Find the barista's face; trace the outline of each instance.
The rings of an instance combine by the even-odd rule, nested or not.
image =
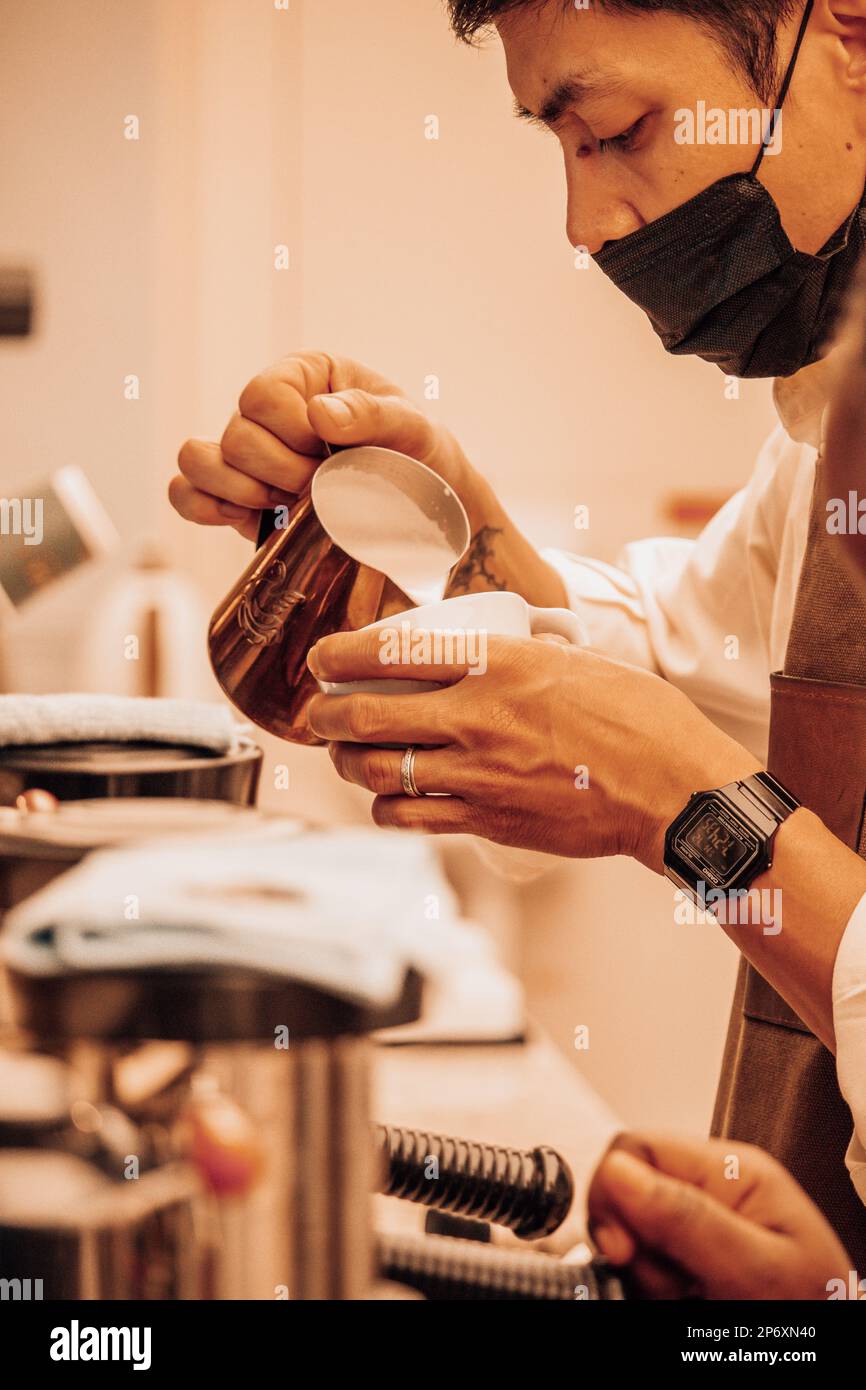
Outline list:
[[[563,149],[568,198],[567,229],[570,242],[596,253],[605,243],[623,237],[678,206],[722,177],[752,168],[759,146],[676,142],[677,111],[720,108],[724,111],[772,107],[775,100],[762,101],[717,42],[693,21],[670,13],[612,15],[593,10],[564,9],[560,0],[507,13],[497,25],[506,53],[509,81],[519,106],[550,124]],[[759,176],[776,201],[786,230],[797,250],[818,252],[858,203],[866,183],[866,0],[817,0],[783,113],[781,152],[764,160]],[[783,69],[792,51],[798,26],[798,21],[778,33]],[[557,112],[544,109],[555,100]]]

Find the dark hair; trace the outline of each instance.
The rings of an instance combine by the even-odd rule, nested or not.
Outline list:
[[[644,13],[671,12],[693,20],[722,45],[739,69],[747,76],[756,92],[767,102],[775,99],[778,70],[777,27],[804,8],[804,0],[594,0],[595,5],[612,13]],[[452,27],[460,39],[470,42],[501,15],[532,5],[540,9],[546,0],[447,0]],[[562,0],[564,10],[572,8],[574,0]]]

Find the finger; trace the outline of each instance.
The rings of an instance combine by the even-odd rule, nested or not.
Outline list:
[[[656,1262],[661,1255],[697,1278],[707,1267],[707,1252],[712,1250],[712,1277],[715,1286],[741,1285],[756,1262],[771,1261],[780,1238],[735,1213],[701,1189],[681,1179],[669,1177],[622,1150],[612,1150],[601,1163],[600,1176],[605,1189],[607,1203]]]
[[[768,1179],[772,1178],[776,1191],[799,1196],[799,1189],[790,1174],[767,1154],[754,1146],[723,1139],[704,1139],[651,1132],[633,1132],[617,1135],[607,1152],[622,1150],[666,1174],[700,1188],[733,1210],[740,1210],[765,1187]]]
[[[272,505],[274,500],[268,486],[228,465],[219,444],[202,440],[192,439],[186,441],[179,451],[178,462],[181,473],[195,489],[213,497],[218,501],[224,501],[247,510],[261,510]]]
[[[410,679],[452,684],[462,679],[470,669],[468,644],[451,635],[410,630],[408,622],[396,623],[389,622],[374,629],[333,634],[320,640],[309,652],[306,664],[317,679],[332,682],[355,681],[369,679]]]
[[[308,402],[320,394],[358,388],[370,393],[399,397],[398,388],[381,376],[358,363],[322,352],[306,352],[288,356],[255,377],[244,390],[239,401],[240,415],[262,426],[291,449],[313,458],[321,453],[321,439],[331,436],[318,430],[308,414]]]
[[[451,744],[451,714],[447,689],[429,694],[393,695],[354,694],[348,695],[315,695],[307,708],[307,719],[311,731],[325,742],[347,742],[363,744],[429,745],[435,747]]]
[[[330,443],[339,446],[370,444],[394,449],[422,462],[431,462],[438,448],[438,439],[432,423],[409,401],[398,395],[384,396],[356,387],[313,397],[309,404],[309,421],[315,431]]]
[[[223,460],[232,469],[282,493],[297,495],[307,487],[323,452],[319,444],[315,457],[310,457],[290,448],[275,435],[256,422],[248,420],[236,412],[227,426],[219,445]],[[268,494],[268,500],[259,505],[271,505],[274,498]]]
[[[599,1250],[612,1265],[619,1267],[628,1266],[630,1281],[638,1285],[643,1296],[650,1298],[682,1298],[686,1296],[693,1282],[691,1276],[685,1274],[670,1262],[643,1249],[633,1234],[622,1224],[608,1207],[600,1226],[593,1221],[589,1222],[590,1235]]]
[[[472,807],[458,797],[424,797],[416,799],[400,796],[379,796],[372,802],[371,813],[375,824],[381,828],[409,831],[431,834],[478,834],[478,821]]]
[[[401,777],[403,751],[368,747],[362,744],[346,743],[330,743],[328,749],[333,764],[343,780],[364,787],[378,796],[404,795]],[[469,788],[469,781],[462,760],[447,750],[421,749],[416,751],[413,772],[416,788],[422,793],[459,793]]]
[[[321,452],[321,439],[309,422],[307,404],[311,396],[331,389],[332,360],[324,353],[307,353],[287,357],[259,374],[248,383],[239,397],[239,413],[246,419],[259,425],[291,449],[312,458]]]
[[[216,498],[193,487],[186,478],[178,475],[170,481],[168,492],[170,503],[183,518],[200,525],[211,526],[231,526],[248,539],[255,539],[258,532],[260,513],[220,501]]]
[[[603,1255],[615,1265],[625,1265],[634,1258],[638,1248],[634,1237],[617,1220],[613,1212],[605,1211],[602,1225],[592,1221],[588,1222],[590,1236]]]

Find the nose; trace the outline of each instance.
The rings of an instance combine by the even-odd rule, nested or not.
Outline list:
[[[642,226],[643,222],[635,207],[623,198],[622,194],[599,169],[597,157],[583,158],[574,154],[564,154],[567,191],[567,210],[566,227],[568,239],[573,247],[585,247],[593,256],[609,241],[621,239]]]

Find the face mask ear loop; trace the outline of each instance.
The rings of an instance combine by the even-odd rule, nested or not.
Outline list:
[[[791,58],[780,90],[767,133],[752,169],[752,177],[756,177],[762,165],[768,147],[774,137],[779,117],[782,110],[792,82],[798,58],[804,41],[814,5],[814,0],[807,0],[806,8]]]

